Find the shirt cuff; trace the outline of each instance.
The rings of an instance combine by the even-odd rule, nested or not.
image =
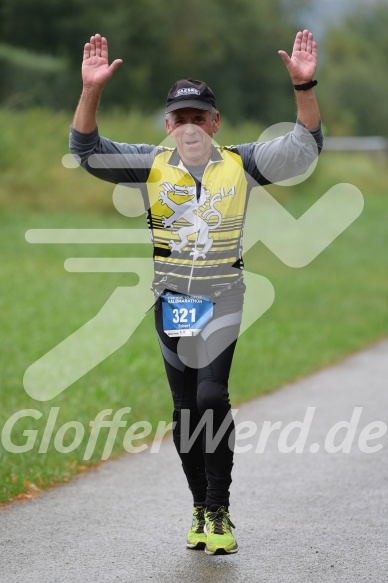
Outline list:
[[[73,125],[70,126],[70,131],[73,138],[77,143],[82,144],[91,144],[95,143],[98,139],[99,138],[99,134],[98,127],[94,130],[93,131],[88,133],[84,133],[80,132],[73,127]]]

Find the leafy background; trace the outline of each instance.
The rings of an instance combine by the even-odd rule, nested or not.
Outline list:
[[[83,45],[93,33],[99,32],[109,39],[111,59],[121,57],[124,61],[119,73],[104,91],[104,108],[140,109],[145,113],[160,111],[163,106],[166,93],[176,79],[189,77],[202,78],[210,84],[216,93],[220,110],[231,123],[254,120],[266,125],[293,117],[292,90],[283,64],[277,53],[279,49],[291,50],[295,31],[308,26],[315,32],[319,43],[319,92],[327,131],[333,135],[386,135],[388,122],[384,107],[388,86],[386,71],[388,50],[388,0],[215,0],[211,3],[206,0],[143,0],[139,2],[116,0],[113,7],[104,0],[69,0],[65,3],[60,0],[2,0],[0,7],[0,65],[2,72],[0,105],[19,109],[37,106],[49,107],[54,110],[73,109],[80,91],[79,71]]]

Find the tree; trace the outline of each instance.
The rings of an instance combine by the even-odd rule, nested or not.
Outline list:
[[[323,81],[319,87],[323,115],[330,134],[369,135],[388,134],[388,121],[386,113],[386,100],[388,92],[388,78],[386,74],[388,58],[388,3],[381,0],[376,3],[359,4],[345,20],[341,26],[333,28],[327,33],[324,45],[324,63],[319,74]]]
[[[294,14],[283,0],[184,0],[143,0],[139,2],[116,0],[113,4],[103,0],[85,0],[81,4],[76,0],[18,0],[2,0],[0,24],[1,41],[10,47],[26,49],[35,56],[37,65],[41,56],[60,58],[61,66],[49,73],[31,65],[31,59],[19,64],[10,58],[9,51],[0,56],[7,73],[1,96],[2,103],[17,103],[20,107],[38,104],[58,108],[74,108],[81,88],[80,67],[83,45],[93,33],[99,32],[108,38],[111,58],[123,58],[123,65],[104,90],[103,107],[135,108],[148,112],[163,108],[167,92],[176,79],[190,77],[204,79],[215,90],[222,113],[234,122],[244,119],[254,119],[266,124],[292,120],[295,114],[292,89],[287,73],[277,51],[281,49],[290,50],[294,41],[295,26],[291,19]],[[24,79],[28,80],[25,93],[20,89]]]

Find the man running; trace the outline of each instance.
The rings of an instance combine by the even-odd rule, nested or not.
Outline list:
[[[204,548],[207,554],[234,554],[238,549],[229,512],[229,491],[233,464],[234,426],[229,399],[228,380],[241,321],[245,286],[243,282],[242,235],[248,199],[252,187],[286,179],[304,173],[319,154],[323,140],[318,106],[314,92],[317,49],[311,31],[297,32],[291,57],[284,51],[279,51],[294,85],[297,107],[297,120],[294,130],[287,135],[265,143],[256,142],[227,147],[215,146],[212,141],[220,126],[220,117],[214,93],[205,82],[189,78],[177,81],[168,92],[166,106],[166,132],[173,140],[175,148],[159,147],[154,145],[117,143],[99,135],[96,114],[103,87],[122,62],[119,58],[109,65],[107,40],[96,33],[85,46],[82,69],[83,89],[71,128],[70,148],[87,171],[103,180],[141,187],[154,251],[154,276],[152,287],[155,297],[155,325],[173,401],[173,437],[193,498],[193,518],[187,541],[187,548]]]

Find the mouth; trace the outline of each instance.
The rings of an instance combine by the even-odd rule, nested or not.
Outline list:
[[[200,143],[200,141],[198,140],[189,140],[191,141],[186,141],[183,143],[187,146],[194,146]]]

